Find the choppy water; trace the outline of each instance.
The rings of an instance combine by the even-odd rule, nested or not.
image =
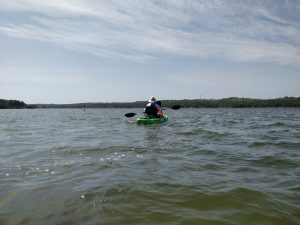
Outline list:
[[[176,111],[168,110],[169,122],[160,125],[143,126],[127,122],[122,115],[129,112],[139,112],[141,109],[85,109],[46,109],[24,110],[0,110],[0,224],[41,224],[45,225],[86,224],[146,224],[167,225],[184,224],[189,225],[198,224],[219,225],[266,224],[291,225],[300,224],[300,109],[184,109]]]

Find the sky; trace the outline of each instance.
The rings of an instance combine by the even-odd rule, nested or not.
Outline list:
[[[114,102],[147,101],[151,95],[159,99],[184,99],[242,97],[267,99],[288,96],[300,97],[300,0],[112,0],[0,0],[0,99],[15,99],[30,103],[53,103]]]

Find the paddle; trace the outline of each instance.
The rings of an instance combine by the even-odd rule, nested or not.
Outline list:
[[[171,109],[176,110],[180,109],[182,107],[179,105],[175,105],[171,107]]]
[[[136,113],[126,113],[124,116],[128,118],[132,117],[136,115]]]

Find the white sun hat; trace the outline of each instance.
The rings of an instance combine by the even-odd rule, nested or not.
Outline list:
[[[152,97],[149,98],[148,102],[151,102],[156,101],[156,98],[152,96]]]

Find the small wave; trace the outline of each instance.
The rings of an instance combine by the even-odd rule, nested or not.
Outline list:
[[[87,156],[91,156],[101,154],[99,153],[106,154],[112,154],[120,152],[126,152],[135,151],[136,149],[132,147],[120,146],[102,147],[86,148],[82,148],[78,147],[74,148],[70,146],[60,146],[62,147],[54,148],[52,150],[53,152],[57,152],[64,155],[73,155],[77,156],[78,155]]]
[[[230,133],[226,132],[220,132],[207,130],[201,129],[197,129],[197,130],[182,132],[177,133],[184,136],[200,136],[206,138],[213,138],[211,139],[224,138],[230,136]]]
[[[251,142],[248,146],[248,147],[253,148],[260,147],[272,144],[271,142],[261,141],[253,141],[255,142]]]
[[[257,148],[267,146],[272,146],[281,148],[298,149],[300,148],[300,144],[299,142],[289,141],[280,141],[278,140],[279,138],[269,136],[265,136],[264,141],[254,141],[250,143],[248,143],[248,147],[253,148]]]
[[[291,142],[293,141],[289,142],[285,141],[281,141],[274,144],[278,145],[277,146],[285,148],[298,149],[300,148],[300,142]]]
[[[256,123],[249,126],[250,129],[277,129],[275,130],[282,129],[286,129],[291,127],[291,125],[282,121],[275,121],[277,122],[272,121],[274,122],[270,122],[262,123],[264,122],[258,123]]]
[[[287,126],[288,124],[284,122],[280,121],[279,121],[272,123],[268,126],[277,126],[275,127],[280,126]]]
[[[269,167],[271,166],[275,167],[288,168],[295,168],[299,167],[299,165],[296,161],[288,159],[282,158],[280,158],[276,156],[264,156],[264,157],[254,160],[250,160],[252,164],[264,166],[268,166]]]

